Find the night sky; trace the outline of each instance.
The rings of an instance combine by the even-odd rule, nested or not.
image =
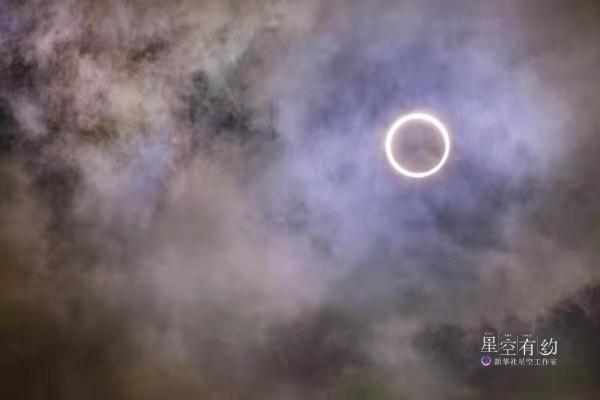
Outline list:
[[[0,0],[0,399],[13,400],[339,400],[599,399],[600,393],[600,3],[595,0],[172,0]],[[417,110],[431,112],[446,124],[452,136],[452,153],[440,172],[423,180],[396,175],[388,164],[382,147],[386,131],[397,117]],[[544,335],[559,340],[558,366],[545,367],[481,366],[482,335],[489,331]]]

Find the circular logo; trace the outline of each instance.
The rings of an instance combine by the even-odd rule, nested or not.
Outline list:
[[[481,364],[486,367],[491,365],[492,361],[491,357],[486,355],[485,355],[481,357]]]
[[[440,170],[446,162],[450,152],[450,137],[444,125],[437,119],[429,114],[421,113],[413,113],[404,116],[397,120],[390,128],[387,134],[385,142],[385,150],[389,162],[395,171],[405,176],[412,178],[424,178],[434,174]],[[437,164],[429,170],[425,171],[412,171],[402,166],[393,153],[393,146],[395,137],[402,129],[406,124],[415,122],[427,124],[433,126],[442,138],[444,145],[443,155]]]

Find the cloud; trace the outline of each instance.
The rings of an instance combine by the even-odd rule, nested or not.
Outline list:
[[[91,393],[110,398],[367,398],[478,398],[482,392],[471,367],[458,374],[448,364],[466,365],[483,328],[534,327],[556,310],[557,304],[598,281],[597,219],[595,138],[598,49],[591,8],[582,1],[566,8],[557,2],[542,9],[512,1],[484,4],[464,0],[450,6],[440,1],[406,2],[177,1],[168,5],[157,1],[97,2],[67,1],[2,4],[0,21],[1,177],[3,184],[0,241],[7,276],[2,304],[8,311],[0,329],[9,339],[7,396],[24,390],[23,397],[77,398]],[[405,181],[389,171],[382,149],[382,134],[395,116],[416,109],[434,112],[449,125],[455,146],[447,167],[430,181]],[[458,339],[452,354],[438,348],[447,336]],[[35,384],[25,387],[23,372],[34,369]],[[40,367],[35,357],[49,360]]]

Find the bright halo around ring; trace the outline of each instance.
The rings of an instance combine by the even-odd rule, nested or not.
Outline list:
[[[385,149],[388,161],[395,171],[405,176],[412,178],[424,178],[432,175],[436,173],[443,167],[447,160],[450,152],[450,137],[446,128],[438,119],[431,115],[424,113],[411,113],[400,118],[391,126],[387,133],[385,144]],[[395,138],[405,125],[413,122],[425,123],[433,126],[442,138],[444,145],[444,151],[442,156],[438,163],[432,168],[426,171],[411,171],[402,166],[393,154],[393,146]]]

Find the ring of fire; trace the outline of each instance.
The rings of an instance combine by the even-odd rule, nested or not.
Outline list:
[[[385,149],[388,161],[395,171],[405,176],[412,178],[424,178],[433,175],[441,169],[447,161],[450,151],[450,137],[446,128],[439,120],[431,115],[423,113],[412,113],[399,118],[388,130],[385,142]],[[411,122],[415,122],[426,123],[433,126],[440,135],[444,143],[444,152],[439,162],[432,168],[426,171],[411,171],[402,166],[393,154],[393,146],[396,135],[400,132],[402,127]]]

